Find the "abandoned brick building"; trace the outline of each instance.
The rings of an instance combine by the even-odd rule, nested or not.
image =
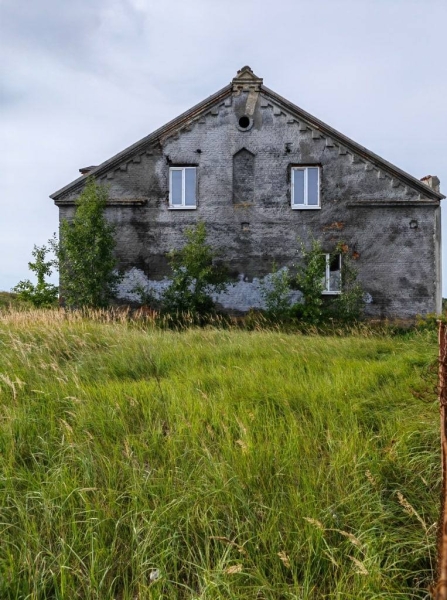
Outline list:
[[[249,67],[243,67],[228,85],[169,123],[98,166],[81,169],[82,176],[52,195],[63,219],[73,217],[75,199],[83,189],[87,173],[109,187],[110,199],[106,211],[107,218],[116,225],[117,258],[125,276],[118,293],[123,300],[137,300],[134,291],[137,285],[163,289],[169,276],[168,251],[183,246],[185,228],[200,221],[206,224],[210,242],[219,249],[233,276],[233,284],[216,299],[227,310],[243,311],[262,305],[259,278],[270,272],[274,263],[279,267],[293,265],[297,260],[298,240],[320,239],[325,253],[331,253],[339,242],[344,242],[355,256],[359,277],[367,298],[367,315],[381,317],[407,317],[441,310],[440,201],[444,196],[439,192],[439,178],[429,176],[420,181],[371,152],[267,88]],[[325,294],[340,294],[339,260],[327,266]]]

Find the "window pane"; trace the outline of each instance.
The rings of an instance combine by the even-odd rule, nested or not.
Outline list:
[[[319,173],[319,168],[307,168],[308,180],[308,200],[307,204],[311,206],[318,206],[319,202],[318,203]]]
[[[172,205],[182,205],[182,170],[171,170],[171,201]]]
[[[294,169],[293,172],[293,182],[294,186],[293,195],[293,205],[304,205],[304,170],[300,169]]]
[[[330,265],[329,284],[330,285],[329,290],[332,291],[341,291],[341,255],[337,255],[332,258]]]
[[[186,168],[185,171],[185,206],[196,206],[196,168]]]

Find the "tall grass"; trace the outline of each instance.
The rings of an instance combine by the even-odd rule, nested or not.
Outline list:
[[[36,311],[0,314],[0,599],[183,599],[194,600],[241,599],[427,599],[427,588],[433,577],[439,482],[438,410],[429,366],[436,357],[436,339],[428,332],[393,337],[377,334],[341,336],[294,335],[276,331],[245,331],[218,329],[166,331],[105,316],[93,319],[74,313]]]

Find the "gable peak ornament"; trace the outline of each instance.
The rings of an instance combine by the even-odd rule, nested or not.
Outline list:
[[[263,83],[263,79],[256,76],[251,68],[247,65],[238,70],[236,77],[232,80],[232,84],[233,92],[239,93],[242,91],[259,91]]]

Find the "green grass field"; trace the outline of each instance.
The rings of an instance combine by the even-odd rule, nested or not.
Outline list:
[[[304,336],[271,331],[194,330],[175,332],[139,328],[137,324],[100,322],[58,312],[0,312],[0,599],[194,600],[371,599],[423,599],[434,576],[440,475],[439,420],[435,388],[436,335],[426,332],[396,336],[362,333],[345,336]]]

